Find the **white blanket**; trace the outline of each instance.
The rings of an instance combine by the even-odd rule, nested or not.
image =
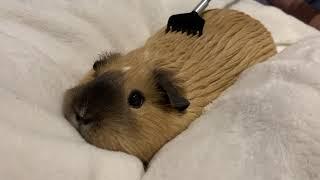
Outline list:
[[[277,172],[269,173],[267,168],[272,165],[271,156],[259,156],[259,149],[265,146],[254,146],[262,142],[274,147],[275,131],[271,130],[259,135],[255,134],[249,123],[241,125],[245,118],[263,124],[262,120],[277,116],[279,120],[310,119],[310,123],[319,116],[314,108],[317,104],[316,87],[314,83],[318,82],[316,71],[317,63],[311,59],[320,56],[314,46],[300,47],[297,56],[303,53],[306,47],[312,53],[306,57],[291,61],[284,61],[267,63],[249,72],[215,104],[209,112],[194,123],[190,129],[166,146],[156,157],[145,177],[141,162],[137,158],[118,152],[114,152],[98,149],[86,143],[62,116],[61,111],[62,92],[73,85],[92,65],[97,54],[105,50],[127,52],[143,44],[147,38],[165,24],[171,14],[189,11],[199,0],[181,0],[143,1],[119,0],[115,1],[101,0],[0,0],[0,133],[0,179],[11,180],[55,180],[59,179],[78,180],[96,179],[100,180],[137,180],[142,178],[149,179],[213,179],[219,177],[218,179],[235,179],[245,177],[266,177],[271,174],[282,175],[284,170],[293,174],[300,172],[310,177],[316,177],[313,170],[319,167],[319,161],[299,157],[301,161],[308,160],[311,164],[301,163],[303,171],[298,171],[299,160],[285,161],[292,158],[287,156],[274,156],[282,158],[272,160],[280,164]],[[307,37],[318,35],[318,31],[304,24],[274,8],[265,7],[250,0],[237,1],[226,0],[222,1],[212,1],[211,6],[219,8],[226,6],[244,11],[262,21],[271,31],[280,50],[287,46]],[[317,127],[314,123],[307,130],[309,124],[301,122],[306,128],[305,135],[300,135],[308,139],[314,136],[314,143],[320,137],[315,134]],[[320,152],[313,151],[317,144],[310,146],[310,151],[302,148],[304,154],[313,153],[313,158]],[[253,160],[245,159],[244,153],[252,153]],[[260,110],[262,101],[266,104],[264,114]],[[283,137],[292,138],[291,133],[285,131]],[[247,134],[234,135],[239,131],[246,132],[248,128]],[[290,149],[282,148],[283,151],[295,150],[295,146]],[[280,86],[275,86],[273,82],[279,80]],[[271,122],[280,130],[276,123],[273,118]],[[281,150],[270,148],[270,153],[276,150]],[[281,109],[280,105],[289,106]],[[198,136],[197,131],[203,131]],[[215,121],[208,121],[212,117]],[[289,94],[286,89],[291,90]],[[283,152],[287,155],[293,154]],[[244,145],[248,146],[245,150]]]

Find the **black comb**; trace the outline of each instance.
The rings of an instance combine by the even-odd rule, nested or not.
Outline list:
[[[200,15],[204,9],[209,5],[210,0],[202,0],[194,9],[192,12],[188,13],[178,14],[170,16],[167,26],[166,31],[167,34],[169,31],[174,32],[183,32],[181,33],[187,32],[187,35],[191,35],[190,34],[194,35],[198,34],[199,38],[203,33],[203,29],[205,22],[205,21]]]

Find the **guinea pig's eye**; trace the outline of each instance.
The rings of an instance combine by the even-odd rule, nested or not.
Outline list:
[[[136,90],[133,90],[130,94],[128,98],[128,104],[134,108],[140,108],[144,102],[145,99],[143,95],[140,91]]]

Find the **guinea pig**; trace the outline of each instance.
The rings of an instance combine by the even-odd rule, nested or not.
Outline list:
[[[92,68],[76,86],[66,91],[64,96],[63,111],[66,118],[79,132],[88,143],[104,149],[124,152],[135,156],[147,163],[161,147],[188,127],[191,122],[201,115],[205,107],[236,81],[240,73],[253,65],[266,60],[276,53],[276,48],[270,32],[258,21],[243,13],[234,10],[218,9],[205,11],[203,17],[206,21],[203,35],[199,37],[173,32],[165,34],[165,26],[147,40],[144,46],[136,49],[124,55],[114,53],[102,55],[94,64]]]

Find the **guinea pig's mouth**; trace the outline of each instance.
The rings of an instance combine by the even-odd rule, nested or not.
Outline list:
[[[92,126],[94,124],[92,123],[82,123],[77,120],[77,115],[75,113],[71,113],[67,115],[65,115],[66,120],[76,129],[83,139],[84,138],[87,142],[87,137],[86,137],[88,132]]]
[[[92,123],[88,123],[82,122],[78,120],[79,118],[72,107],[74,89],[70,89],[65,93],[63,103],[63,114],[66,120],[82,135],[80,136],[84,136],[85,132],[91,127]]]
[[[76,129],[78,130],[80,126],[80,124],[76,119],[76,115],[74,113],[67,115],[65,113],[65,117],[68,122]]]

